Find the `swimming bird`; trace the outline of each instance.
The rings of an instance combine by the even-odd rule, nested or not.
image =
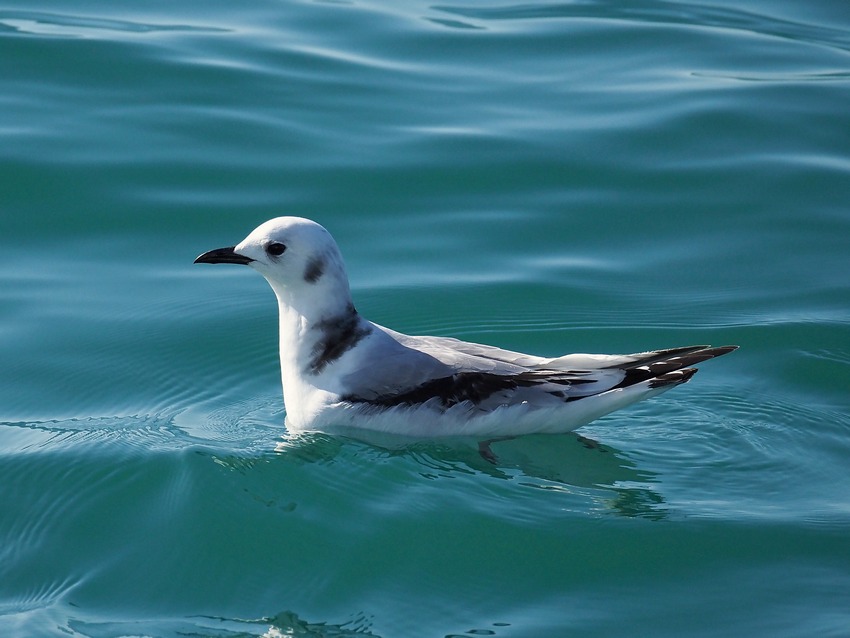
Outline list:
[[[277,298],[279,313],[279,353],[287,428],[293,431],[310,430],[329,431],[339,428],[360,428],[417,437],[433,437],[458,435],[494,438],[533,433],[561,433],[571,431],[604,415],[687,382],[697,371],[694,365],[735,350],[737,346],[687,346],[623,355],[571,354],[550,358],[520,353],[447,337],[406,335],[368,321],[355,310],[345,265],[336,241],[326,229],[314,221],[298,217],[279,217],[263,223],[237,245],[204,252],[194,262],[249,265],[268,281]]]

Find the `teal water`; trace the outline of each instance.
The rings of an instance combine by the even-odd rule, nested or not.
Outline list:
[[[0,7],[0,627],[3,636],[715,636],[849,636],[850,619],[850,6],[830,0],[668,2],[611,0],[553,3],[287,2],[12,2]],[[366,317],[404,332],[449,335],[539,354],[634,351],[696,343],[740,343],[740,351],[705,365],[691,383],[565,436],[533,436],[494,444],[498,465],[485,462],[470,441],[420,442],[398,446],[325,435],[286,437],[277,363],[276,306],[265,282],[249,269],[192,266],[196,254],[238,241],[260,222],[283,213],[310,216],[332,230],[347,259],[357,306]]]

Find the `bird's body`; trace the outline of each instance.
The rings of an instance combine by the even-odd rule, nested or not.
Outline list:
[[[280,360],[287,425],[291,430],[323,430],[354,427],[420,437],[464,435],[490,438],[530,433],[557,433],[570,431],[608,413],[688,381],[696,371],[692,365],[734,350],[735,346],[718,347],[695,346],[624,355],[572,354],[554,358],[539,357],[444,337],[404,335],[368,321],[355,311],[343,261],[335,241],[323,227],[304,218],[280,217],[261,225],[237,246],[210,251],[197,258],[195,262],[248,264],[260,272],[269,282],[278,299],[280,319]]]

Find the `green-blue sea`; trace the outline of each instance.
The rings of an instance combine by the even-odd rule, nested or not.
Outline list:
[[[841,0],[434,0],[147,0],[6,0],[0,10],[0,635],[7,637],[556,637],[566,636],[743,637],[850,636],[850,4]],[[347,260],[356,307],[367,318],[405,333],[444,335],[552,357],[569,352],[621,353],[702,343],[741,345],[740,351],[705,364],[690,383],[565,435],[529,436],[493,443],[494,464],[465,440],[379,442],[328,434],[288,435],[280,384],[276,302],[266,282],[248,267],[192,265],[205,250],[237,243],[257,225],[280,214],[311,217],[331,230]]]

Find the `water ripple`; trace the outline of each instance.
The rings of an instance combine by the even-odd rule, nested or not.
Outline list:
[[[293,612],[285,611],[266,617],[253,619],[206,616],[197,615],[186,618],[177,618],[106,621],[97,618],[89,619],[81,610],[68,610],[67,626],[74,634],[91,638],[112,638],[116,636],[212,636],[219,638],[246,638],[253,635],[262,638],[282,638],[286,636],[303,636],[313,638],[349,638],[378,637],[371,630],[372,619],[366,614],[360,613],[341,623],[323,622],[311,622],[303,619]]]
[[[27,11],[0,11],[0,34],[4,30],[26,35],[79,38],[112,38],[115,34],[130,35],[140,35],[164,33],[225,33],[225,29],[215,27],[181,24],[177,25],[167,24],[159,24],[85,16]]]
[[[846,30],[782,19],[768,14],[712,5],[644,0],[637,3],[624,4],[611,0],[585,0],[580,2],[541,4],[523,4],[494,7],[482,7],[466,5],[434,5],[434,10],[483,22],[522,21],[532,20],[547,21],[566,18],[593,18],[605,20],[623,20],[634,23],[659,24],[673,24],[688,28],[698,26],[740,31],[828,45],[850,51],[850,38]],[[477,25],[464,22],[470,26]]]

